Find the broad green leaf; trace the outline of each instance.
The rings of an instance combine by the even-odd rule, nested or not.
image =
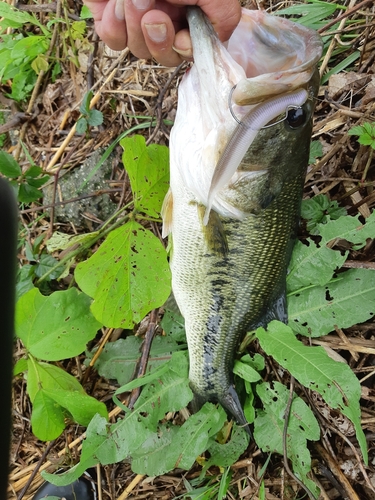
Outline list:
[[[81,19],[89,19],[93,18],[93,16],[91,12],[87,6],[85,5],[83,5],[81,9],[80,16]]]
[[[31,35],[33,36],[26,37],[18,41],[13,48],[11,55],[13,59],[26,57],[33,58],[40,54],[45,52],[48,47],[48,43],[45,36]]]
[[[35,17],[24,11],[17,10],[12,6],[4,2],[0,2],[0,16],[18,23],[23,24],[27,23],[36,24],[40,27],[40,24]]]
[[[308,237],[307,244],[298,241],[295,246],[289,268],[290,271],[287,277],[287,286],[288,292],[293,292],[312,285],[325,285],[330,281],[335,270],[341,267],[345,261],[348,253],[346,251],[343,256],[338,250],[333,250],[327,246],[329,242],[337,238],[346,240],[355,244],[354,248],[358,249],[365,245],[367,238],[373,238],[375,235],[375,213],[373,213],[363,225],[359,220],[358,216],[354,217],[345,216],[341,217],[336,220],[331,220],[325,224],[317,224],[316,231],[323,237],[318,244]]]
[[[235,360],[233,371],[234,374],[249,382],[256,382],[260,380],[261,378],[260,374],[253,368],[249,365],[238,360]]]
[[[49,482],[57,486],[65,486],[80,478],[81,475],[88,469],[99,463],[99,461],[96,455],[96,450],[106,441],[109,426],[106,419],[97,414],[94,417],[90,423],[86,431],[86,438],[83,442],[80,462],[66,472],[57,475],[55,474],[51,474],[45,471],[41,472],[42,477]]]
[[[24,182],[20,185],[18,195],[18,199],[21,203],[25,203],[28,204],[41,198],[43,196],[43,192],[27,183]]]
[[[85,394],[84,390],[76,378],[69,374],[64,370],[56,366],[46,363],[37,361],[32,358],[28,358],[27,390],[32,404],[37,393],[41,388],[52,391],[61,389],[68,392],[72,392],[76,391]]]
[[[125,138],[119,142],[124,149],[123,158],[123,162],[129,177],[134,198],[134,203],[135,209],[152,217],[160,217],[160,213],[162,204],[169,187],[169,151],[167,147],[154,144],[146,146],[145,140],[143,136],[136,135],[130,138]]]
[[[291,329],[286,325],[280,322],[273,321],[268,326],[267,331],[262,328],[257,329],[256,334],[263,350],[290,372],[302,385],[321,394],[326,403],[333,409],[338,409],[353,422],[364,459],[367,464],[367,453],[365,436],[361,427],[361,417],[359,401],[361,396],[361,389],[358,379],[347,364],[333,361],[322,347],[312,347],[306,346],[296,339]]]
[[[302,399],[294,395],[291,407],[290,415],[288,423],[287,440],[287,454],[292,463],[294,471],[300,478],[314,493],[317,497],[319,492],[314,482],[309,479],[307,475],[311,470],[311,459],[309,451],[307,447],[307,440],[318,440],[320,436],[320,431],[319,426],[311,410]],[[258,410],[254,425],[254,437],[259,447],[265,452],[277,452],[282,455],[283,453],[283,433],[285,422],[284,416],[289,396],[289,391],[285,386],[275,381],[272,388],[267,382],[257,386],[257,392],[263,403],[264,410]]]
[[[170,362],[170,368],[158,381],[145,386],[132,411],[126,414],[124,419],[111,426],[107,438],[95,451],[96,456],[102,464],[116,463],[132,455],[140,446],[153,436],[157,429],[159,419],[165,418],[165,411],[177,411],[186,406],[192,398],[192,394],[188,384],[187,373],[187,357],[182,353],[174,353]]]
[[[249,443],[249,436],[245,430],[245,429],[235,424],[233,428],[230,440],[226,444],[221,444],[214,440],[208,448],[210,455],[210,457],[205,465],[205,469],[207,469],[213,465],[224,467],[230,466],[235,463],[246,449]]]
[[[13,375],[16,376],[26,371],[27,371],[28,365],[27,359],[23,358],[22,358],[18,360],[14,366],[13,371]]]
[[[139,474],[146,474],[150,476],[158,475],[166,473],[175,468],[182,468],[188,470],[192,467],[197,457],[206,450],[209,442],[213,436],[215,436],[222,426],[226,418],[225,412],[222,409],[218,410],[212,403],[206,403],[197,413],[193,415],[179,428],[169,428],[162,426],[159,430],[158,434],[151,436],[133,455],[132,466],[132,470]]]
[[[162,305],[170,294],[170,271],[166,252],[158,238],[135,221],[131,220],[123,226],[111,232],[95,254],[86,261],[78,264],[75,273],[76,281],[83,291],[95,299],[92,305],[92,311],[96,318],[108,327],[132,328],[135,324],[142,320],[149,311]]]
[[[21,168],[17,161],[10,154],[0,150],[0,171],[5,177],[12,178],[16,178],[20,176],[22,172]]]
[[[17,303],[16,308],[15,328],[17,336],[21,339],[28,351],[38,358],[51,361],[66,359],[79,354],[83,352],[88,341],[92,339],[102,325],[91,315],[89,297],[73,288],[63,291],[58,291],[45,298],[38,289],[34,288],[22,296]]]
[[[125,339],[120,339],[114,342],[107,343],[96,363],[95,367],[100,375],[108,379],[116,379],[121,386],[128,383],[134,375],[135,369],[140,356],[140,351],[143,340],[141,337],[130,336]],[[164,363],[168,362],[172,353],[181,349],[171,338],[158,336],[153,339],[147,365],[147,373],[151,372]]]
[[[33,402],[33,408],[31,418],[31,423],[33,434],[39,439],[45,441],[49,441],[57,438],[63,431],[65,427],[65,416],[62,408],[41,389],[37,393]]]
[[[288,308],[289,326],[296,332],[307,336],[318,337],[334,330],[336,326],[340,328],[347,328],[366,321],[374,316],[375,310],[375,271],[370,269],[351,269],[338,275],[337,279],[324,286],[317,286],[301,290],[297,293],[288,297]]]
[[[74,420],[76,422],[83,426],[87,426],[96,413],[104,417],[107,417],[107,412],[105,404],[86,394],[86,393],[75,391],[59,389],[56,388],[52,390],[44,390],[44,394],[54,401],[63,408],[64,408],[70,413]]]

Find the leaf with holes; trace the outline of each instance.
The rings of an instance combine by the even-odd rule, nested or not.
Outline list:
[[[335,327],[346,328],[366,321],[374,316],[375,312],[375,270],[365,269],[352,269],[338,275],[336,279],[324,286],[317,286],[304,289],[288,297],[288,310],[289,326],[296,332],[308,336],[316,337],[327,334],[335,329]]]
[[[325,285],[330,281],[335,270],[340,268],[347,258],[348,251],[343,254],[337,250],[330,249],[328,244],[337,238],[345,240],[354,244],[354,248],[358,249],[364,246],[368,238],[374,237],[375,233],[375,212],[367,220],[365,224],[360,223],[358,216],[352,217],[348,216],[340,217],[336,220],[331,220],[325,224],[317,224],[315,233],[319,233],[322,239],[318,244],[308,237],[306,245],[299,241],[296,244],[289,267],[290,271],[287,280],[287,287],[289,293],[313,285]]]
[[[317,497],[319,493],[315,483],[306,476],[311,470],[311,458],[310,453],[307,447],[307,440],[319,440],[320,435],[320,431],[318,423],[311,410],[302,399],[294,395],[291,406],[287,432],[287,456],[291,460],[294,471]],[[268,382],[257,386],[257,392],[263,404],[264,410],[258,410],[254,425],[254,437],[259,447],[265,452],[277,452],[283,455],[283,434],[285,422],[284,416],[289,397],[289,391],[285,386],[278,382],[274,382],[272,387]]]
[[[123,226],[111,232],[95,254],[86,261],[77,265],[75,276],[78,284],[86,294],[94,298],[91,308],[95,317],[104,324],[109,327],[133,328],[134,324],[139,322],[153,309],[162,305],[168,297],[171,290],[169,265],[167,259],[167,254],[159,239],[135,221],[131,220]]]
[[[120,143],[124,150],[123,157],[123,162],[126,170],[129,176],[134,199],[134,206],[136,210],[144,213],[152,217],[160,217],[160,213],[163,201],[169,187],[169,151],[167,147],[154,144],[146,146],[145,140],[143,136],[136,135],[130,138],[124,138]]]
[[[43,296],[37,288],[33,288],[22,296],[17,303],[15,322],[16,335],[20,338],[29,352],[38,358],[50,361],[55,361],[77,356],[85,350],[87,342],[94,338],[97,332],[102,326],[93,316],[90,310],[91,301],[89,297],[75,288],[55,292],[47,297]]]
[[[321,394],[326,403],[332,408],[337,408],[353,422],[365,462],[367,463],[367,458],[366,440],[361,425],[361,415],[359,402],[361,395],[361,389],[358,379],[347,364],[338,362],[331,359],[323,348],[306,346],[297,340],[291,329],[281,322],[273,321],[268,325],[267,330],[258,327],[256,334],[263,350],[285,368],[304,386]]]

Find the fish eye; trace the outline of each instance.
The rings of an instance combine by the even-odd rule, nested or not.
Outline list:
[[[305,124],[307,116],[306,113],[305,109],[302,107],[298,107],[294,108],[290,108],[287,113],[286,118],[286,120],[291,129],[296,129],[300,127]]]

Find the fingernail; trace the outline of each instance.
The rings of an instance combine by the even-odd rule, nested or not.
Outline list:
[[[167,29],[166,24],[162,23],[163,24],[146,24],[144,25],[148,35],[151,40],[157,43],[160,43],[166,40],[167,33]]]
[[[132,2],[135,8],[136,8],[139,10],[144,10],[148,8],[150,4],[150,0],[132,0]]]
[[[180,55],[185,58],[192,58],[193,56],[193,54],[192,49],[178,49],[174,46],[172,46],[172,49]]]
[[[124,0],[116,0],[115,7],[115,15],[118,20],[122,21],[126,18],[125,17]]]

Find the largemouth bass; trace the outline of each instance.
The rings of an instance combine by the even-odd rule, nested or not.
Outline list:
[[[246,332],[259,326],[266,326],[273,318],[287,322],[285,290],[286,274],[298,223],[304,180],[308,161],[314,103],[319,81],[315,68],[323,50],[320,37],[312,30],[260,11],[243,10],[241,22],[225,47],[200,9],[190,8],[188,18],[194,53],[194,64],[180,83],[177,114],[170,141],[171,171],[170,189],[163,206],[164,235],[171,234],[172,243],[171,262],[173,294],[185,320],[190,363],[189,382],[199,405],[207,401],[218,402],[243,425],[248,425],[232,381],[232,370],[237,347]]]

